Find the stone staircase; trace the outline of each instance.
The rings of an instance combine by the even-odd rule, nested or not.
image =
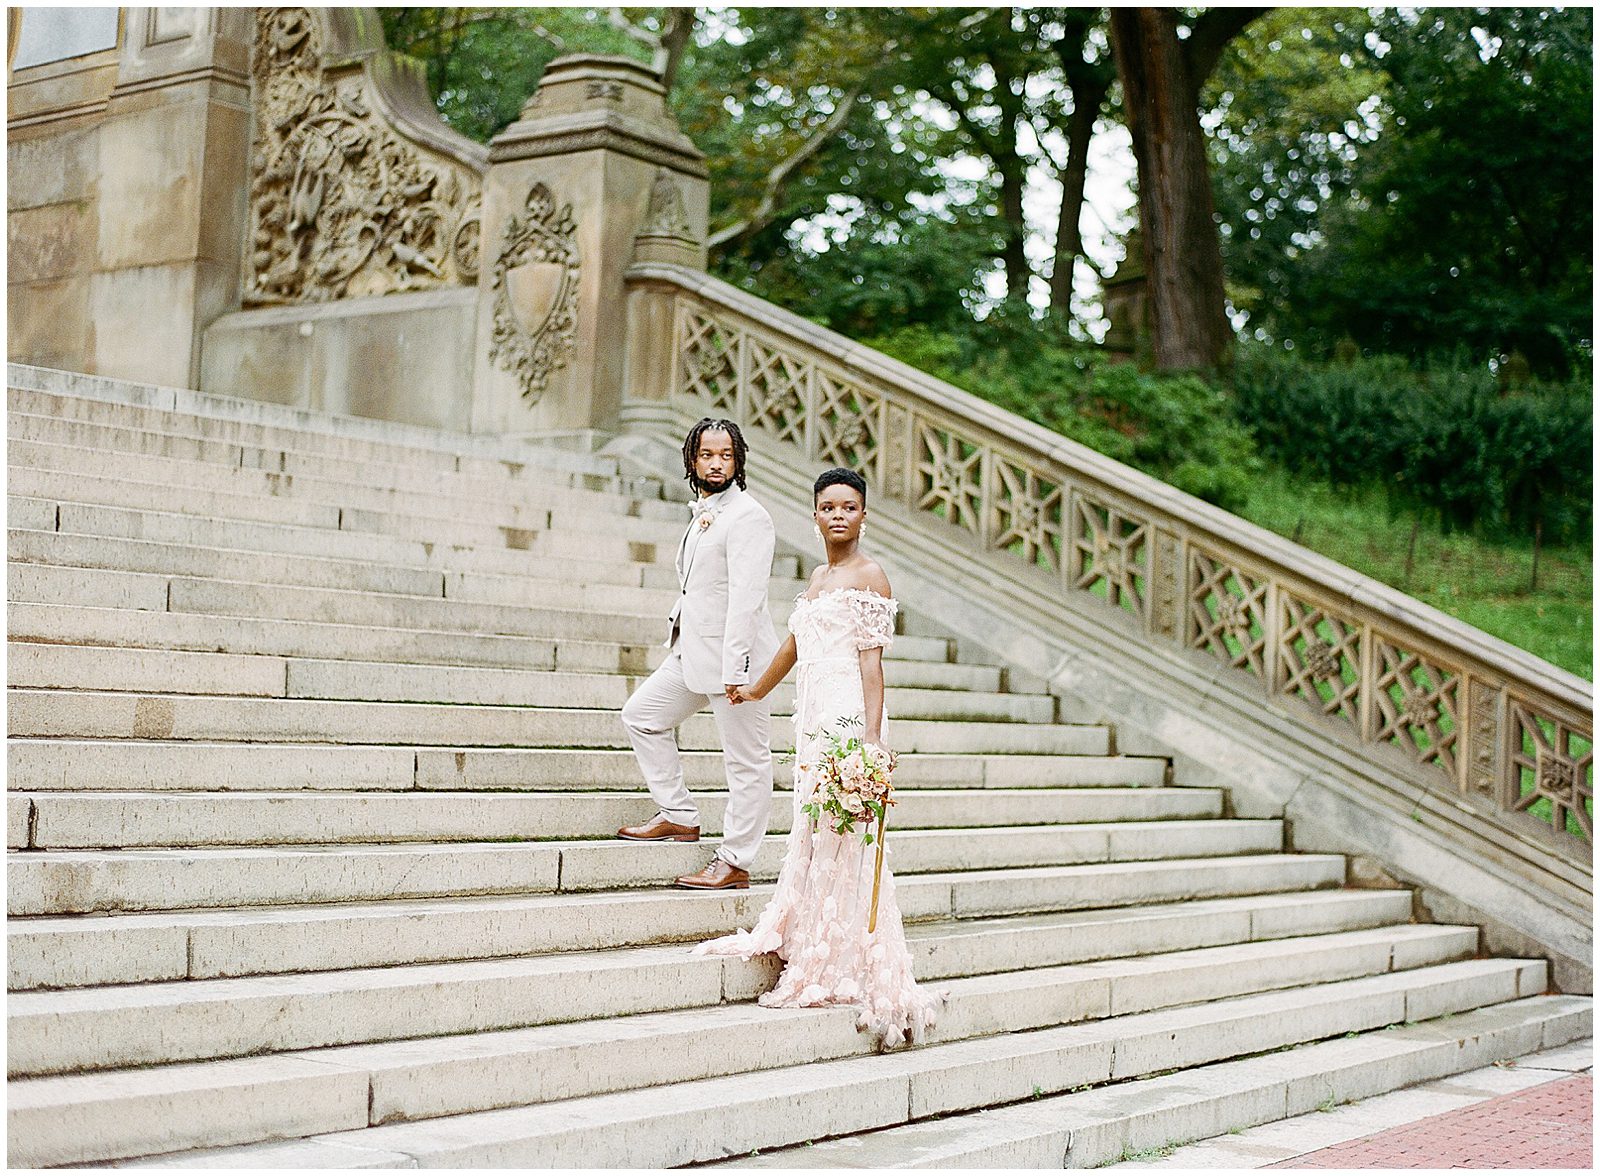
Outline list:
[[[902,796],[889,846],[920,976],[950,990],[949,1007],[929,1045],[876,1057],[845,1010],[762,1010],[753,1000],[775,977],[774,963],[690,957],[686,944],[751,922],[770,894],[792,805],[781,766],[769,835],[747,893],[677,893],[660,883],[705,863],[721,825],[721,768],[709,713],[680,731],[711,844],[639,845],[610,837],[617,825],[651,814],[616,712],[656,659],[684,507],[599,457],[185,394],[165,405],[145,389],[86,379],[68,389],[12,386],[9,396],[9,1163],[228,1167],[515,1166],[1096,1166],[1135,1150],[1297,1114],[1589,1035],[1590,999],[1548,993],[1544,960],[1480,958],[1476,928],[1413,923],[1408,891],[1347,888],[1342,856],[1291,852],[1281,820],[1230,819],[1227,793],[1171,780],[1166,759],[1116,754],[1113,729],[1056,722],[1056,701],[1024,676],[958,647],[927,618],[905,617],[886,674]],[[802,581],[799,559],[781,556],[771,590],[780,626]],[[774,746],[792,744],[789,687],[775,697]]]

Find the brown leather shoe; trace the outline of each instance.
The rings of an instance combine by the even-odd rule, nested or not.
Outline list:
[[[683,826],[669,821],[658,815],[642,825],[621,827],[617,834],[618,838],[640,841],[662,841],[695,842],[699,839],[700,831],[698,827]]]
[[[749,872],[720,858],[714,858],[701,872],[678,877],[675,881],[676,887],[692,889],[749,889]]]

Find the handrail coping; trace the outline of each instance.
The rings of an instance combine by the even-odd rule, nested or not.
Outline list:
[[[1381,615],[1437,643],[1439,639],[1506,678],[1544,691],[1558,700],[1586,712],[1593,708],[1593,684],[1577,675],[1405,593],[1082,444],[999,408],[975,395],[698,270],[669,263],[647,262],[632,264],[624,276],[629,282],[654,281],[675,285],[826,353],[834,361],[973,419],[984,428],[1060,464],[1085,473],[1109,487],[1146,502],[1253,555]]]

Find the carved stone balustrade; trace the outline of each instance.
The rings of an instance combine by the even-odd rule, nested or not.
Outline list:
[[[888,557],[938,568],[991,611],[966,609],[974,633],[994,649],[1022,630],[1046,636],[1033,663],[1058,686],[1097,689],[1091,661],[1124,663],[1130,692],[1171,690],[1175,708],[1163,720],[1160,700],[1148,704],[1151,728],[1205,719],[1280,756],[1301,758],[1287,774],[1326,783],[1345,810],[1376,826],[1410,822],[1396,837],[1426,836],[1562,908],[1575,922],[1558,949],[1580,959],[1592,879],[1592,687],[1585,681],[1393,589],[1094,451],[698,272],[645,262],[629,271],[636,298],[671,301],[671,347],[639,341],[634,395],[666,398],[679,424],[709,414],[737,420],[783,494],[803,496],[816,471],[837,463],[862,471],[871,486],[875,541]],[[1259,792],[1261,807],[1281,812],[1298,785]],[[1526,934],[1540,935],[1537,903],[1509,920]],[[1388,829],[1366,846],[1378,858],[1394,860],[1396,842]],[[1418,866],[1418,877],[1447,891],[1449,879]],[[1017,639],[1004,652],[1026,657],[1028,641]],[[1251,784],[1227,781],[1248,798]]]

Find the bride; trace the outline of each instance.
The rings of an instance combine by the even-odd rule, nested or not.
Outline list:
[[[824,820],[819,828],[802,809],[814,788],[817,763],[830,732],[887,750],[882,654],[892,642],[896,604],[882,568],[859,550],[868,497],[864,479],[851,469],[837,468],[824,472],[814,484],[814,516],[827,548],[827,563],[815,571],[805,592],[798,596],[789,623],[790,635],[757,683],[739,689],[735,702],[762,700],[798,663],[795,730],[794,817],[774,895],[752,929],[698,944],[693,953],[743,957],[775,951],[786,963],[774,989],[758,998],[767,1007],[855,1006],[858,1026],[878,1037],[881,1049],[921,1039],[945,998],[916,985],[889,867],[883,868],[875,929],[868,931],[876,848],[865,846],[859,834],[837,835]]]

